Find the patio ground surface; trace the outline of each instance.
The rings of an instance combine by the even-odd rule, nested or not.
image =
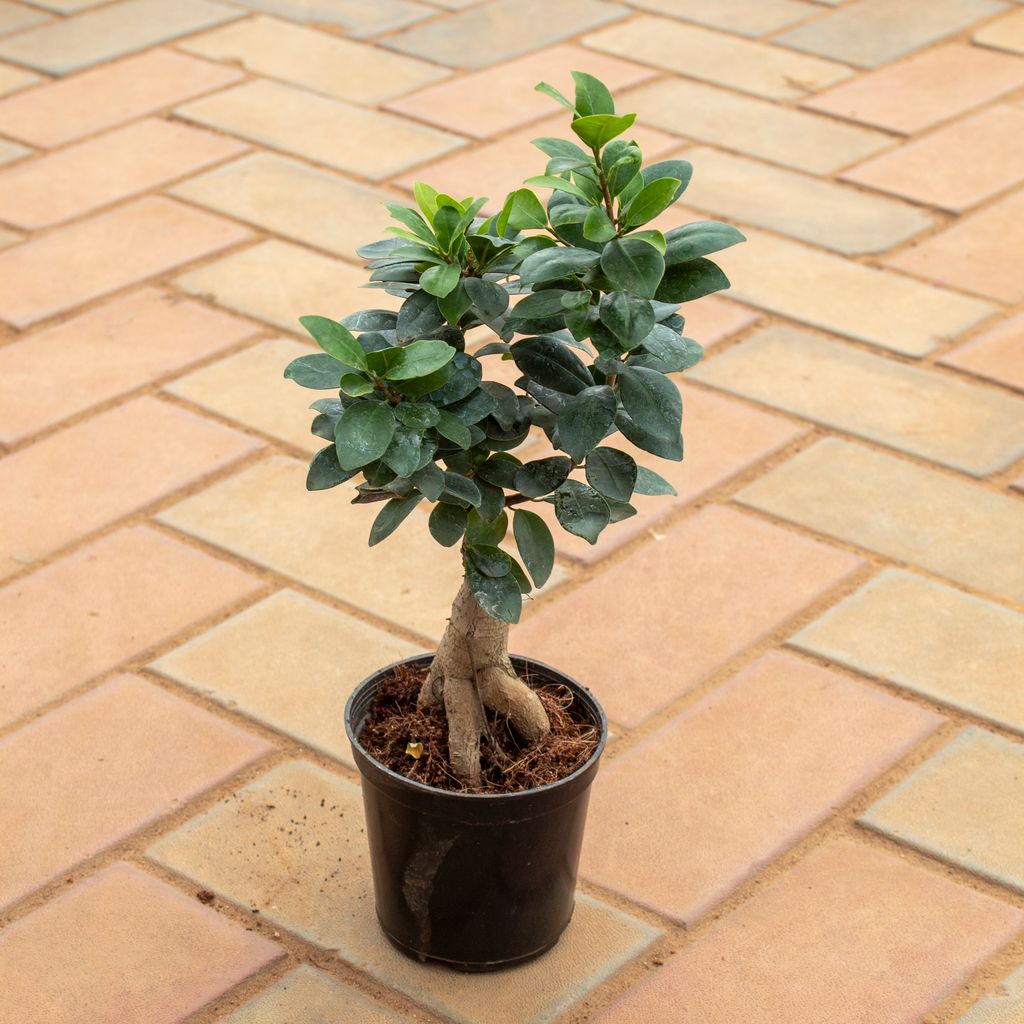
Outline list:
[[[0,0],[0,1023],[5,1024],[296,1024],[460,1021],[470,1024],[1022,1024],[1024,1006],[1024,5],[998,0],[117,0]],[[567,130],[567,119],[531,87],[541,78],[568,89],[570,69],[590,70],[613,87],[648,158],[685,155],[697,169],[679,218],[735,221],[750,241],[721,255],[735,287],[682,311],[709,356],[684,381],[686,461],[666,468],[679,497],[647,499],[594,549],[562,535],[556,579],[529,607],[512,646],[571,671],[604,701],[615,733],[595,788],[575,919],[555,952],[510,974],[464,977],[404,960],[375,928],[356,774],[341,729],[349,689],[377,666],[435,644],[459,579],[455,556],[430,541],[421,516],[372,553],[365,542],[373,511],[304,487],[305,462],[323,442],[307,434],[311,394],[280,378],[286,361],[311,349],[295,319],[306,312],[338,316],[375,303],[354,247],[382,235],[385,199],[407,200],[417,178],[454,193],[499,197],[545,164],[528,139]]]

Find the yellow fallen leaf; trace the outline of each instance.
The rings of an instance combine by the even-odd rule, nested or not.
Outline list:
[[[407,744],[406,753],[410,756],[416,759],[420,758],[423,753],[423,742],[411,742]]]

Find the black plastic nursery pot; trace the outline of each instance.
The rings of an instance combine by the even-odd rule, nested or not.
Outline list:
[[[588,761],[569,776],[548,785],[509,794],[471,794],[439,790],[411,780],[381,765],[361,747],[358,738],[379,682],[398,665],[428,665],[434,655],[412,657],[377,671],[358,686],[345,705],[345,726],[361,776],[378,920],[387,938],[404,954],[422,961],[435,960],[462,971],[490,971],[513,966],[538,956],[554,946],[572,917],[576,877],[590,790],[607,738],[607,721],[602,709],[590,693],[571,678],[538,661],[512,656],[516,670],[536,680],[567,686],[577,704],[600,730],[600,741]]]

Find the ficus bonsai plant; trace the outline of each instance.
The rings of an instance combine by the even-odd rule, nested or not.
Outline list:
[[[616,434],[660,459],[682,460],[681,399],[673,377],[702,358],[701,345],[685,336],[679,305],[728,286],[728,279],[706,256],[744,240],[734,227],[709,221],[661,230],[648,226],[679,199],[691,178],[691,164],[675,158],[644,166],[640,147],[627,137],[636,115],[616,113],[610,90],[592,76],[574,71],[575,93],[571,101],[545,82],[536,87],[569,110],[575,141],[541,137],[533,142],[548,157],[545,173],[524,182],[549,193],[546,203],[528,186],[509,193],[497,214],[483,216],[487,198],[454,198],[419,182],[414,190],[417,209],[390,203],[391,237],[359,248],[371,271],[369,284],[403,300],[397,312],[374,307],[335,319],[305,315],[300,321],[323,351],[293,360],[284,374],[303,386],[337,393],[314,402],[313,432],[329,443],[311,461],[306,487],[317,491],[354,481],[354,503],[382,503],[369,531],[369,543],[376,546],[407,521],[447,548],[458,547],[465,575],[444,634],[418,692],[420,708],[444,704],[451,771],[469,793],[482,786],[481,744],[488,744],[487,708],[508,720],[526,745],[544,742],[551,726],[538,694],[521,678],[508,654],[509,625],[519,621],[524,595],[547,582],[556,557],[553,536],[536,507],[549,503],[561,528],[594,544],[604,529],[635,514],[631,496],[675,493],[666,481],[615,445]],[[543,432],[555,454],[533,459],[512,454]],[[514,387],[490,378],[489,368],[510,359],[517,369]],[[470,351],[466,336],[486,328],[490,340]],[[433,505],[428,518],[409,515],[422,503]]]

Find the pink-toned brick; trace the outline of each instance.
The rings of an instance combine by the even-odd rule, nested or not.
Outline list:
[[[589,879],[682,922],[691,923],[772,861],[938,726],[941,717],[793,657],[773,652],[763,657],[605,768],[593,793],[581,871]],[[665,779],[686,780],[684,785],[664,785]]]
[[[195,900],[130,865],[119,862],[0,932],[0,990],[4,991],[3,1010],[8,1020],[29,1024],[178,1024],[284,954],[277,945],[228,921]]]
[[[257,440],[214,422],[146,395],[49,436],[0,460],[0,489],[10,506],[0,525],[0,579],[81,537],[240,459],[260,447]]]
[[[261,585],[258,578],[145,527],[130,527],[93,542],[70,555],[0,589],[0,723],[9,722],[232,605],[259,592]]]
[[[250,238],[250,232],[238,224],[161,197],[146,197],[0,252],[0,319],[21,328],[104,295]]]
[[[215,64],[167,50],[156,49],[144,54],[85,72],[67,80],[54,82],[0,101],[0,133],[38,146],[53,147],[151,113],[236,82],[243,76],[238,69]]]
[[[272,749],[266,742],[136,677],[120,676],[0,740],[0,773],[6,780],[0,808],[0,828],[5,836],[5,868],[0,880],[0,907],[13,902],[109,846],[171,812]]]
[[[855,556],[721,506],[710,506],[561,599],[551,598],[522,626],[512,632],[512,649],[570,669],[582,684],[594,690],[612,720],[631,727],[688,690],[723,663],[774,630],[862,564]],[[637,642],[637,623],[643,623],[644,642]]]
[[[761,1024],[882,1024],[917,1024],[928,1010],[961,984],[1024,925],[1024,915],[1019,910],[885,852],[842,839],[818,849],[754,899],[735,910],[651,978],[618,1001],[594,1024],[734,1024],[753,1020]]]
[[[945,355],[939,360],[944,364],[1024,391],[1024,313],[1005,321]]]

